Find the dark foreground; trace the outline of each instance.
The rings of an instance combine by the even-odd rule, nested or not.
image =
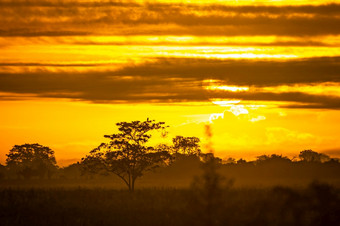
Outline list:
[[[340,190],[325,184],[314,183],[303,189],[298,189],[279,187],[260,189],[235,189],[213,190],[209,193],[203,190],[196,189],[150,189],[138,190],[133,193],[123,190],[96,189],[82,188],[64,189],[60,188],[50,189],[17,189],[5,188],[0,190],[0,225],[7,225],[118,225],[136,225],[140,226],[147,225],[165,226],[170,225],[234,225],[259,225],[263,226],[270,225],[321,225],[325,226],[332,225],[340,225]]]

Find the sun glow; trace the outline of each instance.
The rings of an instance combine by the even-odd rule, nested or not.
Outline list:
[[[211,79],[207,80],[204,80],[203,83],[205,89],[208,90],[217,90],[233,92],[240,92],[249,91],[249,87],[243,86],[233,86],[225,85],[224,86],[223,81]]]
[[[309,84],[303,84],[289,85],[291,86],[286,85],[271,87],[267,87],[255,88],[252,90],[256,91],[263,92],[282,93],[295,92],[300,92],[310,94],[319,94],[325,95],[340,96],[340,91],[339,86],[340,88],[340,83],[332,82],[325,82],[327,83]]]
[[[233,104],[237,104],[241,102],[241,100],[213,100],[212,103],[223,107],[229,107],[235,105]]]
[[[245,87],[231,86],[208,86],[210,87],[206,87],[206,89],[211,90],[220,90],[233,92],[248,91],[249,89],[249,87]]]

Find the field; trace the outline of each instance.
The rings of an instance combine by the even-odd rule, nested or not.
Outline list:
[[[304,188],[273,187],[269,188],[207,188],[193,187],[186,189],[159,189],[139,189],[132,193],[125,190],[102,188],[77,187],[41,188],[8,188],[3,187],[0,191],[0,219],[1,225],[90,225],[155,225],[159,226],[176,225],[259,225],[340,225],[340,190],[332,186],[315,182]]]

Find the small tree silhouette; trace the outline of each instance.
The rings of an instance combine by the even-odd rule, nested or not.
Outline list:
[[[159,166],[170,158],[170,154],[166,151],[162,151],[150,146],[146,146],[146,144],[152,136],[148,133],[156,130],[165,130],[164,122],[154,122],[156,121],[147,119],[146,121],[121,122],[116,124],[118,127],[119,133],[103,136],[111,140],[107,143],[103,143],[97,148],[91,151],[89,155],[82,159],[82,164],[86,170],[96,173],[100,172],[105,173],[112,173],[116,175],[124,181],[130,191],[134,191],[136,179],[142,176],[145,171],[151,170]]]
[[[201,154],[201,151],[199,143],[200,143],[200,139],[196,137],[191,137],[175,136],[177,137],[173,138],[173,144],[174,154],[180,153],[178,154],[193,155],[197,155],[197,156]]]
[[[331,158],[327,155],[310,150],[305,150],[300,152],[299,157],[302,160],[300,161],[311,162],[323,162],[331,160],[329,159]]]
[[[257,156],[256,164],[266,164],[270,163],[274,164],[285,163],[291,163],[291,161],[288,157],[280,155],[274,154],[270,155],[265,155]]]

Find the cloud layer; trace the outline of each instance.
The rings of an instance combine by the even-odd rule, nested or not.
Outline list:
[[[284,85],[312,84],[329,82],[340,83],[340,62],[338,58],[316,58],[300,60],[278,61],[221,60],[195,59],[184,59],[173,58],[169,59],[159,59],[155,62],[132,66],[127,66],[119,70],[100,72],[95,71],[78,73],[56,72],[14,73],[0,73],[0,92],[10,93],[33,94],[44,97],[70,98],[98,102],[179,102],[208,101],[212,99],[238,99],[248,101],[264,101],[287,102],[286,107],[321,108],[327,108],[336,109],[340,108],[340,96],[333,96],[293,91],[279,92],[272,92],[261,90],[261,87],[273,87]],[[237,86],[248,86],[252,88],[248,91],[235,92],[219,90],[206,90],[206,80],[217,80],[222,84]],[[97,65],[87,65],[91,67]],[[68,65],[59,65],[65,67]]]
[[[41,1],[5,1],[0,3],[0,36],[51,36],[94,35],[160,35],[233,36],[273,35],[284,36],[307,36],[336,35],[340,34],[339,22],[340,4],[296,6],[233,6],[213,4],[202,5],[188,4],[174,4],[148,3],[144,4],[116,2],[88,2],[66,1]]]
[[[76,1],[20,0],[20,1],[0,1],[0,49],[4,51],[4,56],[0,56],[0,90],[3,100],[19,95],[31,95],[41,97],[66,98],[96,102],[203,102],[215,99],[235,99],[247,101],[271,101],[277,103],[282,107],[299,108],[321,108],[338,109],[340,105],[340,95],[318,92],[297,90],[296,87],[316,85],[322,89],[322,85],[327,83],[340,84],[340,31],[340,4],[306,5],[244,5],[240,6],[211,3],[206,4],[162,3],[153,2],[143,3],[116,1]],[[250,87],[248,91],[235,92],[215,89],[206,89],[209,80],[218,81],[221,85]],[[275,88],[283,85],[295,88],[276,92],[265,87]],[[310,58],[302,57],[296,52],[302,53],[311,46],[309,54]],[[214,59],[226,54],[239,59]],[[296,59],[276,59],[281,56],[290,56]],[[147,46],[140,51],[132,51],[142,45]],[[326,57],[315,57],[318,50]],[[252,46],[258,46],[261,51],[250,50]],[[191,37],[182,43],[183,37]],[[128,47],[119,49],[118,45]],[[231,38],[224,42],[223,38]]]

